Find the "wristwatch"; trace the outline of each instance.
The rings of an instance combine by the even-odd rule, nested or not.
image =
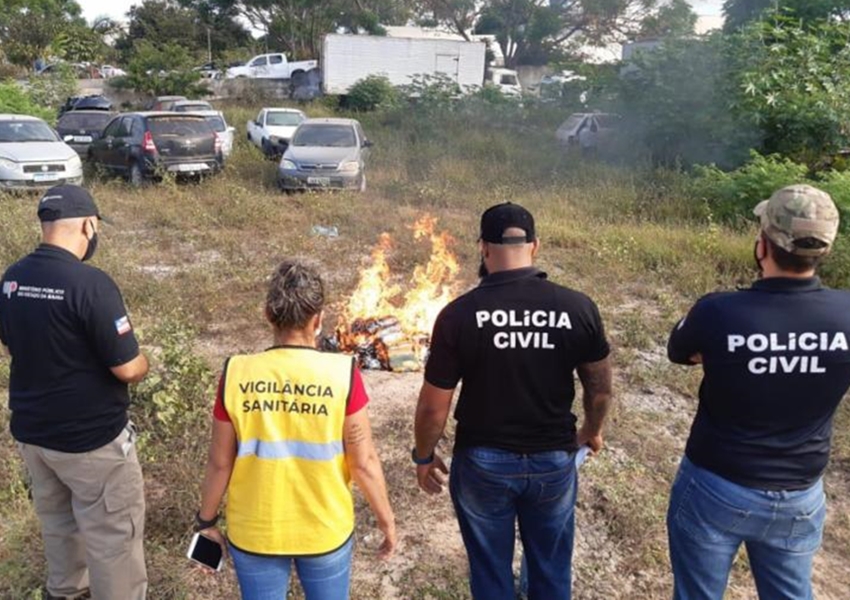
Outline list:
[[[194,531],[198,532],[207,529],[214,527],[220,519],[220,514],[216,514],[214,518],[210,520],[203,520],[200,516],[200,511],[196,511],[194,519]]]
[[[418,458],[415,445],[411,450],[411,457],[413,462],[417,465],[421,466],[431,464],[434,460],[435,456],[433,450],[428,457],[424,458]]]

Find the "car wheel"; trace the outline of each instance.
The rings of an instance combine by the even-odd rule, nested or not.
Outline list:
[[[367,187],[367,180],[366,175],[364,172],[361,176],[361,178],[359,186],[359,192],[363,193],[364,192],[366,191]]]
[[[303,71],[297,71],[292,73],[291,80],[294,87],[299,87],[305,83],[307,79],[307,74]]]
[[[136,187],[141,187],[144,183],[144,175],[141,167],[137,161],[133,161],[130,166],[129,171],[128,179],[131,186]]]
[[[268,140],[264,139],[261,142],[262,151],[265,157],[269,159],[274,159],[277,155],[277,150]]]

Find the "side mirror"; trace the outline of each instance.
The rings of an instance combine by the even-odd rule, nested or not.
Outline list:
[[[231,126],[228,126],[226,129],[227,132],[235,132],[235,127]]]
[[[70,135],[66,135],[62,138],[64,142],[68,142],[73,141],[74,137],[75,136]]]
[[[362,143],[362,147],[367,148],[369,148],[374,146],[374,144],[371,140],[365,139]]]

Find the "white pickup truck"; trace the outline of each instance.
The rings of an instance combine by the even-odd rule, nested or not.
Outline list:
[[[300,110],[288,108],[262,108],[254,120],[248,121],[246,127],[248,140],[261,149],[266,156],[271,157],[282,155],[286,149],[293,134],[298,125],[308,117]]]
[[[228,68],[225,74],[225,78],[262,78],[292,80],[296,85],[302,83],[307,77],[307,73],[314,70],[318,67],[318,62],[314,60],[294,62],[289,62],[285,54],[281,53],[272,53],[255,56],[243,65]]]

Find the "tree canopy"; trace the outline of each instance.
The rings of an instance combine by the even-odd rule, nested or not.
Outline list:
[[[48,50],[61,33],[68,31],[72,27],[85,27],[81,6],[74,0],[3,0],[0,4],[0,43],[7,58],[11,63],[23,66],[30,66],[37,59],[45,56]]]

